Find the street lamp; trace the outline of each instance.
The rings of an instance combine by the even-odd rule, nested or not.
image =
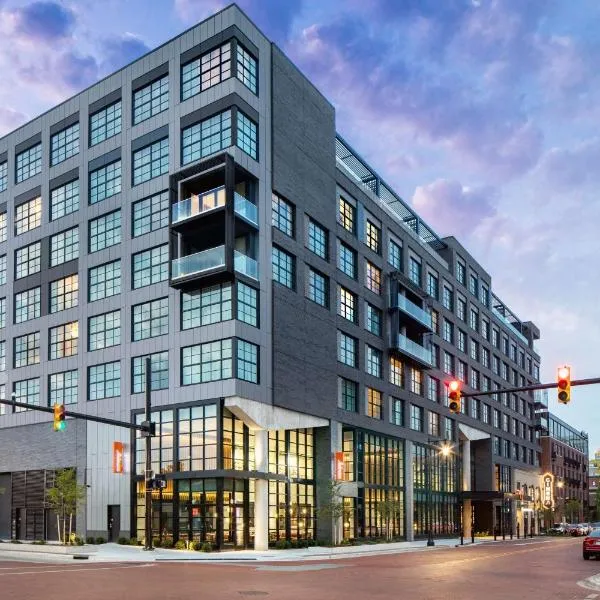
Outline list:
[[[445,442],[440,446],[435,445],[438,451],[437,453],[426,457],[425,462],[425,470],[427,494],[427,511],[428,521],[429,521],[427,546],[431,547],[435,546],[433,535],[432,498],[431,462],[435,459],[441,457],[447,458],[452,453],[452,445],[446,442]]]

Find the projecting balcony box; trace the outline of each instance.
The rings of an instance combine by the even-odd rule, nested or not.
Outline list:
[[[401,272],[394,272],[390,277],[390,286],[389,307],[392,320],[392,330],[398,330],[402,327],[406,328],[409,336],[412,334],[419,335],[423,333],[429,333],[433,331],[432,320],[431,315],[424,305],[426,295],[420,290],[407,278]]]
[[[421,328],[425,332],[429,332],[433,331],[431,314],[410,300],[407,296],[400,293],[397,293],[391,300],[391,308],[395,308],[402,312],[402,314],[412,320],[414,326]]]
[[[412,340],[400,333],[392,334],[391,344],[391,348],[393,351],[426,368],[431,368],[433,365],[432,354],[431,349],[420,344]]]

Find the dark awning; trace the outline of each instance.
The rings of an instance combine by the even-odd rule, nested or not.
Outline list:
[[[461,500],[488,501],[513,499],[515,497],[513,493],[509,493],[494,491],[463,491],[458,493]]]

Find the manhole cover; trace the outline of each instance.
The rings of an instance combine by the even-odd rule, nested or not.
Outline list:
[[[268,595],[268,592],[264,591],[255,591],[252,590],[248,591],[241,591],[237,592],[241,595],[246,596],[264,596]]]

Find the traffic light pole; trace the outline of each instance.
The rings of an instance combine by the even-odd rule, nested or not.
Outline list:
[[[515,392],[539,390],[556,388],[558,387],[556,382],[552,383],[542,384],[534,384],[529,386],[525,386],[492,390],[467,393],[461,393],[461,397],[474,397],[492,395],[500,393],[511,393]],[[575,380],[570,382],[570,387],[586,385],[600,384],[600,378],[589,378],[587,379]]]

